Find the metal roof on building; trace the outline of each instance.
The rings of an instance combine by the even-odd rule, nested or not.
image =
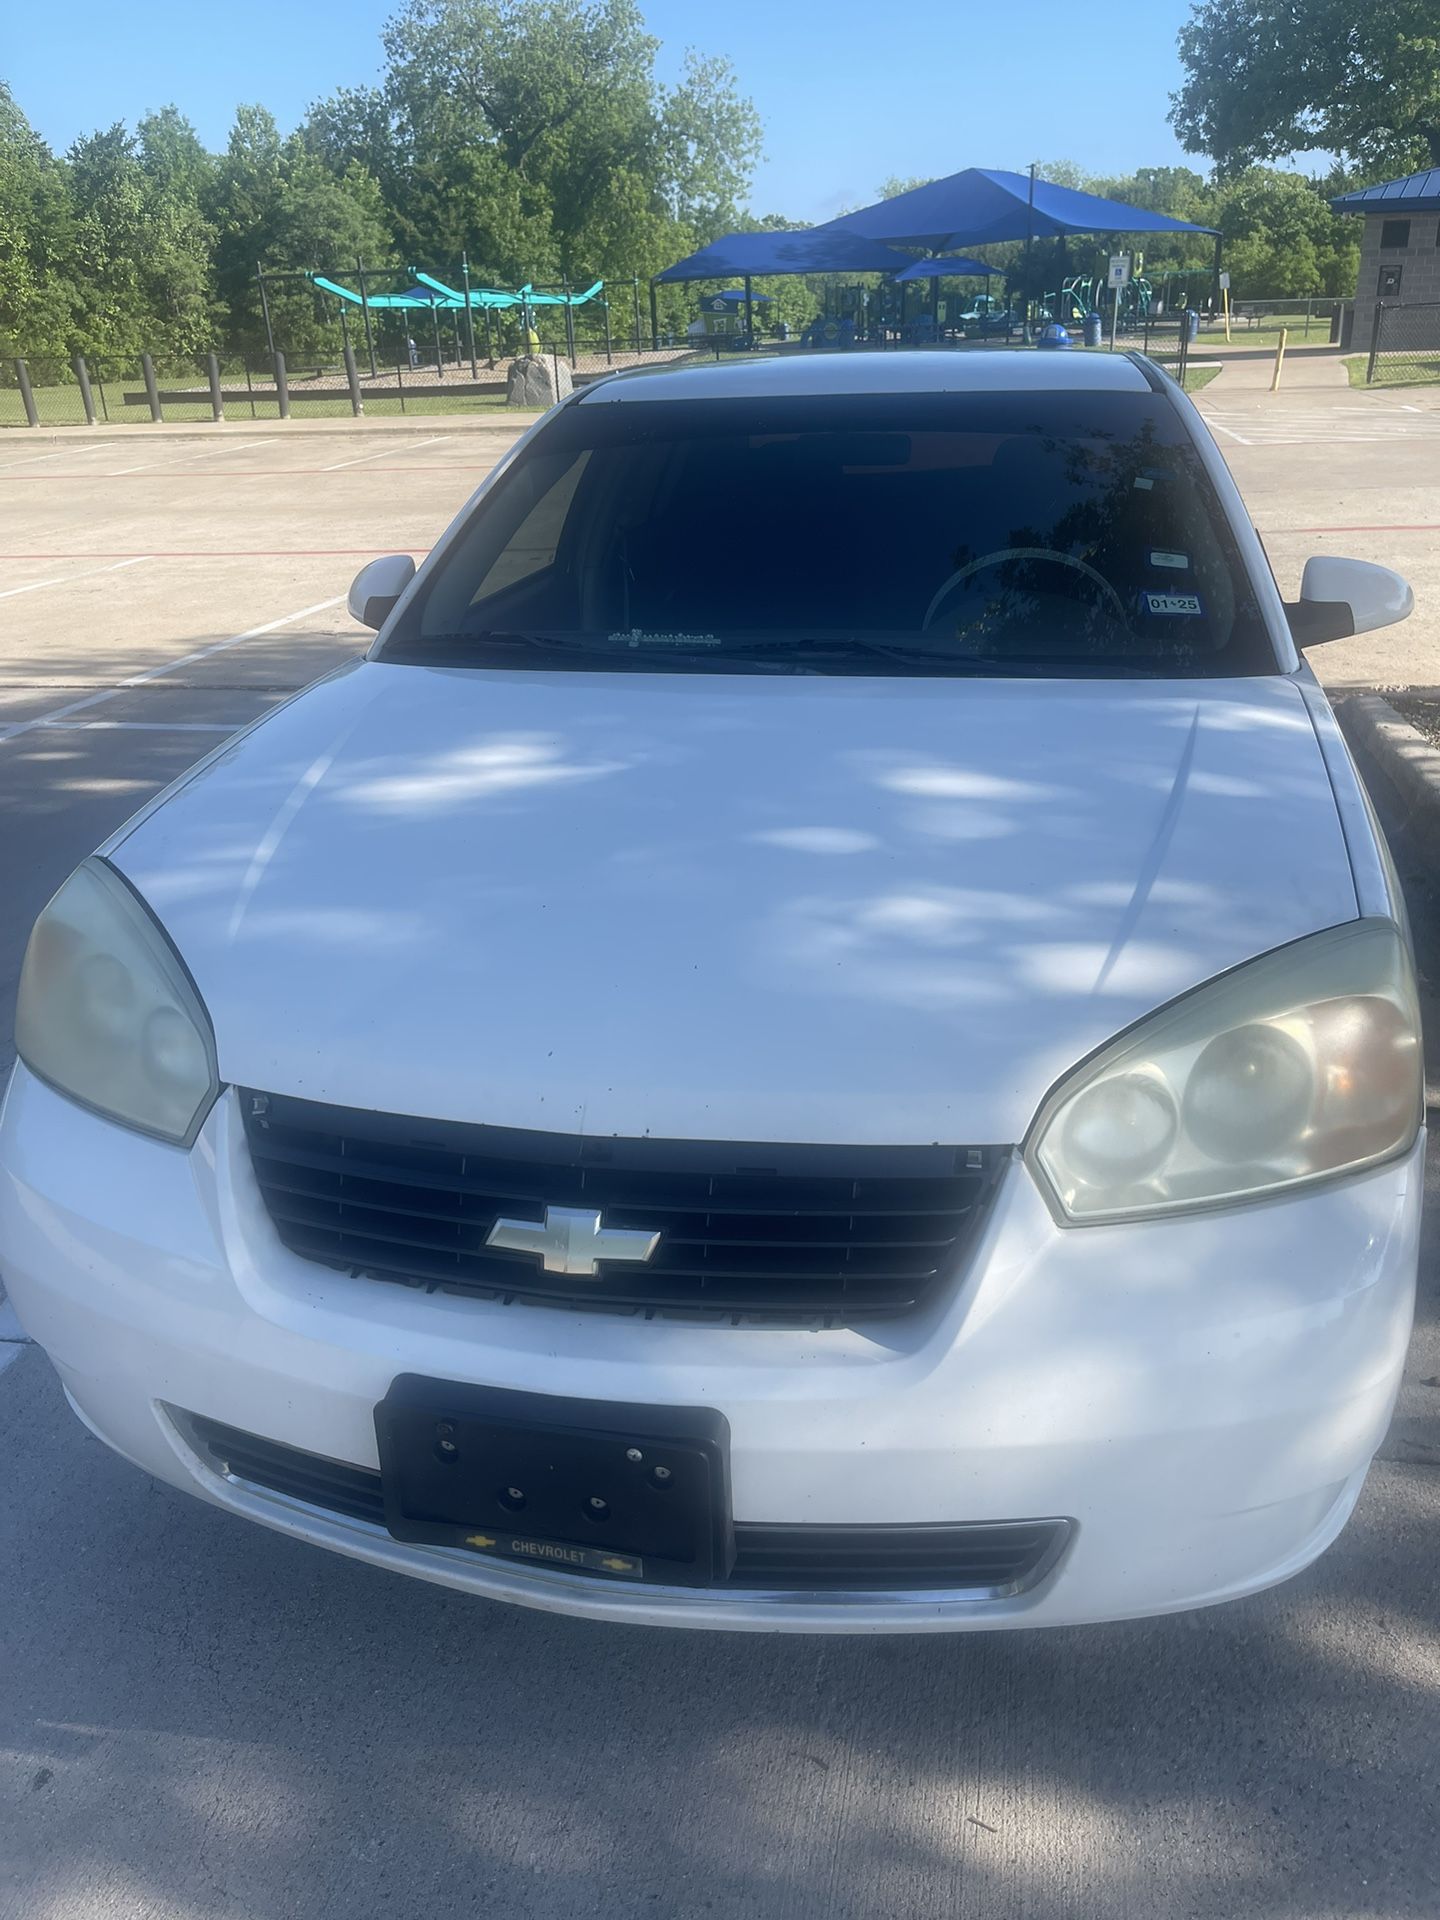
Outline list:
[[[1330,205],[1334,212],[1371,214],[1440,212],[1440,167],[1432,167],[1397,179],[1354,191],[1332,199]]]

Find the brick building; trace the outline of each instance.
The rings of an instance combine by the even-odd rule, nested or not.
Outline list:
[[[1427,310],[1407,316],[1404,329],[1407,345],[1440,347],[1440,166],[1338,197],[1330,201],[1333,211],[1363,215],[1365,219],[1351,343],[1357,350],[1368,350],[1372,342],[1377,304]]]

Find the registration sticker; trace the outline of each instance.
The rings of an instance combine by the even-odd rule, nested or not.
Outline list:
[[[1166,550],[1151,550],[1149,556],[1152,567],[1179,570],[1188,570],[1190,564],[1188,556],[1184,553]]]
[[[1203,617],[1203,607],[1201,597],[1194,593],[1147,591],[1141,594],[1142,610],[1152,615]]]

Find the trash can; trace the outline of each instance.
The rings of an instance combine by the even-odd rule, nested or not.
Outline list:
[[[1103,339],[1103,325],[1101,313],[1091,310],[1084,315],[1082,325],[1084,346],[1089,348],[1100,347]]]
[[[1184,319],[1185,337],[1188,343],[1194,344],[1198,339],[1199,323],[1199,314],[1196,310],[1186,308]]]
[[[1064,349],[1073,347],[1072,337],[1064,326],[1054,321],[1045,326],[1038,336],[1037,345],[1042,348],[1055,349]]]

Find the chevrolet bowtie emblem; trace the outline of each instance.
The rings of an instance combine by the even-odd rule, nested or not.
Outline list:
[[[502,1218],[496,1221],[487,1235],[487,1246],[539,1256],[545,1271],[579,1277],[597,1277],[599,1260],[649,1261],[660,1241],[660,1232],[604,1227],[600,1213],[583,1209],[546,1206],[543,1223]]]

